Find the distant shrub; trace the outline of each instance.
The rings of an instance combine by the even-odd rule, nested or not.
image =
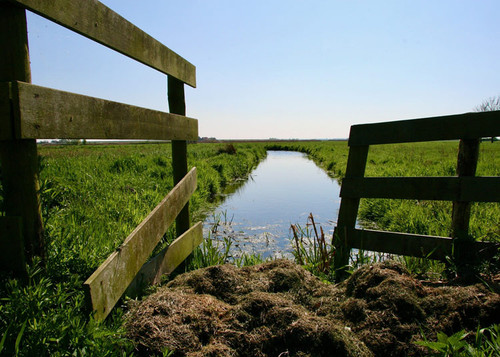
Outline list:
[[[219,148],[217,152],[218,154],[222,154],[224,153],[232,155],[236,154],[236,150],[237,151],[233,144],[227,144],[223,147]]]

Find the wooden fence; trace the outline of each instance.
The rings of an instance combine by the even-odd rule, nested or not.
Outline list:
[[[348,265],[351,248],[442,260],[452,257],[458,262],[465,262],[488,252],[493,253],[497,251],[499,245],[487,242],[477,242],[470,238],[468,234],[471,202],[500,202],[500,177],[475,177],[480,141],[482,137],[500,136],[500,111],[495,111],[410,120],[351,126],[349,141],[349,154],[345,177],[342,182],[340,206],[337,225],[334,234],[334,244],[336,245],[335,268],[341,271]],[[374,198],[453,201],[451,237],[439,237],[355,228],[360,198]],[[456,177],[364,177],[369,146],[381,144],[450,140],[460,139],[459,145]],[[338,274],[341,279],[346,274]]]
[[[0,47],[2,51],[0,58],[0,154],[5,216],[0,216],[0,269],[18,272],[22,276],[25,272],[25,261],[30,262],[34,256],[44,256],[43,229],[40,206],[36,139],[56,138],[79,139],[140,139],[171,140],[174,188],[84,284],[97,319],[104,319],[128,287],[129,291],[141,285],[158,282],[162,274],[172,272],[202,240],[201,222],[190,228],[188,200],[196,188],[196,169],[187,172],[187,141],[198,139],[198,121],[185,116],[184,84],[196,87],[196,70],[192,64],[96,0],[75,1],[71,0],[0,0]],[[167,75],[169,113],[162,112],[33,85],[31,79],[26,22],[26,9],[155,69]],[[151,253],[175,218],[178,238],[168,247],[144,265]]]

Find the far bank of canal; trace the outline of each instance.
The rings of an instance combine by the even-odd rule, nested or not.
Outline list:
[[[291,256],[290,234],[290,224],[299,224],[305,228],[308,215],[312,213],[317,224],[322,226],[327,236],[331,237],[338,212],[340,201],[340,186],[303,153],[288,151],[268,151],[266,159],[257,167],[248,180],[234,192],[229,194],[225,200],[207,220],[207,232],[212,223],[219,222],[213,238],[220,238],[227,237],[233,240],[231,255],[237,256],[243,252],[260,254],[264,257],[272,257]]]

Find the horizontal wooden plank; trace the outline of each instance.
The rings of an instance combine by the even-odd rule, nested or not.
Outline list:
[[[21,217],[0,216],[0,270],[10,272],[14,272],[22,276],[26,275],[26,268],[24,247],[22,229],[22,221]]]
[[[467,177],[459,177],[460,185],[460,194],[457,201],[466,202],[500,202],[500,177]]]
[[[24,7],[33,12],[114,50],[166,74],[174,77],[191,86],[196,88],[196,70],[195,66],[167,47],[113,11],[98,1],[94,0],[79,1],[69,0],[8,0]]]
[[[12,89],[12,102],[16,109],[18,124],[15,129],[17,138],[51,139],[56,138],[79,139],[133,139],[156,140],[198,140],[198,120],[178,115],[95,98],[47,88],[21,82],[13,82]]]
[[[401,255],[428,258],[444,261],[452,255],[453,238],[420,235],[372,230],[350,229],[348,235],[348,245],[353,248],[387,253]],[[498,244],[487,242],[470,242],[472,249],[477,249],[480,257],[488,258],[498,250]]]
[[[343,178],[340,196],[352,198],[381,198],[404,199],[435,200],[457,201],[468,202],[500,202],[500,177],[369,177],[361,178]]]
[[[87,280],[84,284],[88,297],[91,302],[97,321],[105,318],[133,280],[175,218],[190,198],[196,187],[196,171],[194,167],[171,191],[137,227],[125,240],[123,244],[114,252],[106,260]]]
[[[10,83],[0,83],[0,140],[8,140],[13,138],[12,120],[11,113],[10,92],[9,94]]]
[[[179,264],[183,262],[191,253],[203,240],[203,229],[202,222],[198,222],[183,234],[176,239],[167,247],[146,263],[143,266],[124,294],[135,297],[139,290],[146,286],[160,283],[163,275],[172,273]]]
[[[500,136],[500,111],[491,111],[489,112],[481,112],[408,120],[356,125],[351,126],[348,145],[350,146],[414,142],[465,139],[472,139],[484,137]]]

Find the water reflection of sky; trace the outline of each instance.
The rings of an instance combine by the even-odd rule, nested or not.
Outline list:
[[[333,228],[333,222],[337,218],[340,201],[339,194],[340,188],[336,181],[332,179],[302,153],[281,151],[268,151],[268,156],[257,168],[252,174],[252,179],[248,181],[217,208],[216,212],[221,218],[221,223],[231,223],[222,225],[218,227],[219,236],[231,236],[233,240],[233,254],[237,256],[239,251],[260,253],[264,256],[289,256],[290,246],[290,224],[298,224],[305,226],[309,213],[313,213],[316,222],[321,224],[330,239]]]

